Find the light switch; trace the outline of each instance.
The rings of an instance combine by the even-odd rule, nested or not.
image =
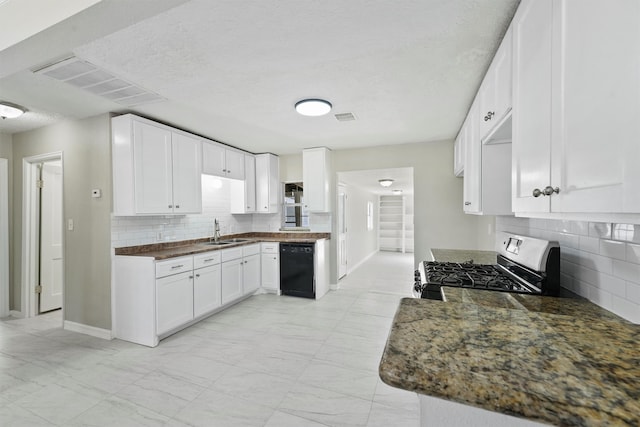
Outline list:
[[[74,223],[73,219],[68,219],[68,231],[73,231],[74,229]]]

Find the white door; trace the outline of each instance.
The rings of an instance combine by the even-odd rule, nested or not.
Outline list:
[[[346,187],[342,185],[339,185],[338,212],[338,228],[339,232],[338,237],[338,277],[339,279],[343,277],[347,274],[347,233],[346,214],[347,208],[346,204],[347,198]]]
[[[43,163],[41,171],[42,187],[41,191],[40,220],[40,287],[39,313],[61,308],[63,291],[63,256],[62,233],[63,222],[62,215],[62,165],[60,161]]]

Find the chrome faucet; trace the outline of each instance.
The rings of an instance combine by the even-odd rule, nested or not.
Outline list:
[[[214,234],[213,238],[214,242],[218,242],[220,238],[220,227],[219,222],[217,218],[215,218],[214,221]]]

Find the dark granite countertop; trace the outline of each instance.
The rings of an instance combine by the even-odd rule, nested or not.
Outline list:
[[[246,241],[232,243],[219,246],[206,245],[210,238],[196,239],[192,240],[115,248],[115,255],[137,256],[150,257],[160,260],[231,248],[263,242],[313,243],[318,240],[330,238],[330,233],[306,232],[254,232],[250,233],[246,233],[222,236],[219,240],[242,239]]]
[[[381,380],[392,386],[502,413],[560,426],[640,426],[640,328],[584,299],[569,299],[456,288],[444,288],[446,301],[407,298],[402,300],[397,311],[379,369]]]

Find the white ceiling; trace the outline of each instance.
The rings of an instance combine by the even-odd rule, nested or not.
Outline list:
[[[401,168],[383,169],[342,172],[338,173],[338,182],[354,186],[371,193],[381,195],[393,195],[392,190],[402,190],[402,195],[407,196],[413,195],[414,184],[413,181],[413,167]],[[383,188],[378,181],[381,179],[391,179],[394,181],[390,187]]]
[[[254,152],[299,153],[304,147],[323,146],[335,149],[435,141],[454,138],[490,61],[520,0],[216,0],[102,0],[98,4],[0,52],[0,99],[23,105],[31,111],[21,118],[0,121],[0,132],[13,133],[38,127],[67,117],[80,118],[107,112],[133,112]],[[129,108],[42,75],[32,74],[32,70],[73,54],[167,99],[166,101]],[[331,115],[313,118],[297,115],[293,108],[296,101],[309,97],[325,98],[334,105]],[[358,120],[339,123],[332,114],[352,112]]]

